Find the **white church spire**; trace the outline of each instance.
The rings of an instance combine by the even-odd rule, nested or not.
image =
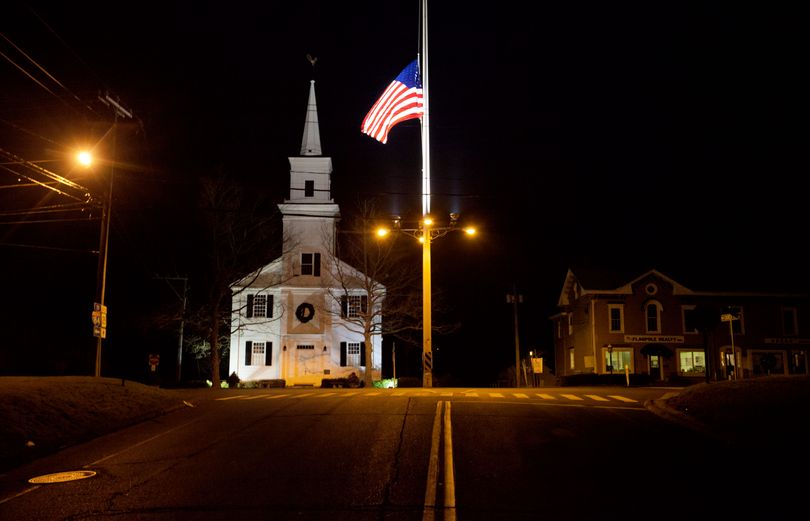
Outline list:
[[[315,90],[315,80],[311,80],[309,96],[300,154],[303,156],[318,156],[322,155],[320,139]]]

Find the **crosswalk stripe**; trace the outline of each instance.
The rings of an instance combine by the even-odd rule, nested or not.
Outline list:
[[[420,397],[429,396],[452,397],[481,397],[482,393],[470,391],[464,392],[428,392],[420,390],[403,390],[391,392],[353,390],[349,392],[327,392],[323,393],[317,392],[270,394],[238,395],[216,398],[217,401],[238,400],[277,399],[285,397],[296,398],[312,397],[316,398],[339,397],[348,397],[357,395],[368,396],[413,396]],[[564,398],[573,401],[583,401],[585,398],[601,402],[607,402],[611,399],[629,403],[638,403],[638,400],[619,395],[610,395],[604,396],[593,394],[578,395],[567,393],[554,394],[544,393],[534,393],[530,396],[526,393],[510,393],[513,398],[524,399],[535,397],[545,400],[557,400]],[[507,393],[495,392],[483,393],[492,398],[505,398]]]
[[[609,397],[620,401],[627,402],[637,402],[637,400],[617,395],[609,395]]]
[[[585,396],[594,400],[601,401],[609,401],[608,399],[598,395],[586,394]]]

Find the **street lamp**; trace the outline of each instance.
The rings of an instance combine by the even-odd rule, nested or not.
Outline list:
[[[452,231],[463,231],[469,236],[475,235],[476,231],[474,227],[458,228],[459,213],[451,213],[449,226],[436,226],[434,220],[428,215],[424,215],[417,228],[403,228],[401,219],[398,215],[392,218],[394,230],[405,233],[414,237],[422,243],[423,285],[423,387],[432,388],[432,322],[431,281],[431,251],[430,246],[432,241]],[[382,232],[383,236],[390,231]],[[377,231],[379,235],[383,229]]]
[[[94,326],[93,331],[94,335],[97,339],[96,346],[95,369],[94,373],[97,378],[101,375],[101,360],[102,340],[106,338],[107,310],[105,303],[106,279],[108,251],[112,204],[112,199],[118,123],[119,118],[133,119],[133,113],[121,105],[118,100],[106,94],[97,98],[112,111],[113,115],[111,157],[109,177],[109,184],[105,199],[102,200],[102,220],[99,247],[99,257],[97,275],[97,290],[92,317]],[[80,154],[80,161],[90,159],[87,155]]]
[[[110,214],[112,203],[113,172],[111,169],[108,190],[100,200],[101,218],[98,259],[96,294],[92,314],[93,334],[96,339],[96,348],[94,370],[94,376],[100,377],[102,339],[106,338],[107,316],[107,309],[105,303],[107,258],[110,224]],[[76,160],[85,167],[89,167],[94,163],[92,153],[85,151],[81,151],[76,156]]]

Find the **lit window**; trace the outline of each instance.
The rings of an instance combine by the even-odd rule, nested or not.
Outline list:
[[[604,364],[606,372],[625,372],[625,367],[629,368],[629,372],[633,372],[632,359],[633,350],[628,348],[603,348],[604,360]]]
[[[569,349],[569,368],[573,370],[575,367],[575,351],[573,347],[572,347],[570,348]]]
[[[685,376],[705,376],[705,354],[703,350],[678,350],[678,370],[680,375]]]

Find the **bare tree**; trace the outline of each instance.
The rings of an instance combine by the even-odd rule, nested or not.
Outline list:
[[[211,379],[214,389],[220,386],[221,343],[224,336],[220,331],[230,323],[231,312],[232,287],[237,280],[249,286],[251,278],[255,278],[280,249],[281,241],[279,232],[277,207],[255,190],[248,190],[224,172],[216,176],[203,178],[200,187],[200,207],[202,219],[201,242],[208,262],[204,273],[200,274],[203,283],[195,285],[203,289],[192,297],[193,307],[187,322],[207,339],[210,346]]]
[[[328,283],[328,297],[333,303],[327,307],[349,331],[364,335],[366,367],[364,383],[367,387],[372,385],[373,338],[385,334],[397,335],[422,329],[421,279],[419,249],[407,247],[412,238],[392,233],[380,238],[375,232],[377,225],[388,222],[387,216],[381,216],[376,210],[374,200],[359,201],[357,214],[347,220],[347,226],[338,232],[337,244],[331,263],[334,280]]]

